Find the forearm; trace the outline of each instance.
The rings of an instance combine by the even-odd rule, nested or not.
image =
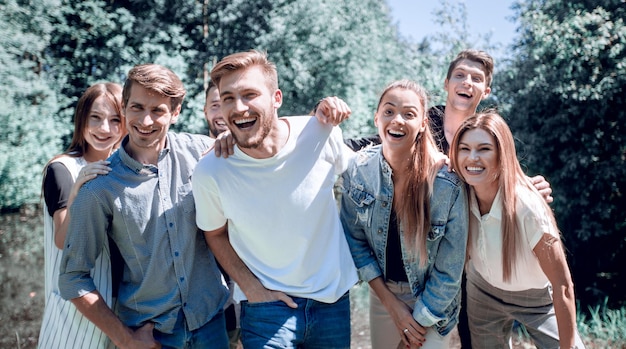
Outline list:
[[[70,300],[82,314],[93,323],[111,339],[116,346],[122,348],[131,340],[133,331],[122,323],[105,302],[99,292],[93,291],[81,297]]]
[[[572,285],[556,287],[553,291],[554,306],[556,315],[559,334],[559,338],[560,348],[570,349],[574,346],[576,335],[576,312],[575,299]]]
[[[210,232],[205,232],[205,238],[210,248],[213,252],[217,260],[226,272],[237,284],[249,300],[259,293],[266,290],[257,278],[243,262],[234,250],[228,238],[228,234],[225,228]]]

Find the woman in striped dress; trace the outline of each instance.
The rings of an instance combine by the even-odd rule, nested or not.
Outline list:
[[[107,174],[110,170],[106,159],[119,145],[125,133],[125,126],[121,105],[122,86],[112,83],[100,83],[90,86],[79,99],[74,116],[74,132],[70,145],[66,151],[50,160],[45,167],[43,173],[45,273],[45,309],[37,347],[53,349],[86,348],[104,349],[110,345],[110,340],[91,322],[82,316],[72,303],[61,298],[58,287],[59,264],[61,260],[65,238],[69,221],[69,208],[81,186],[98,175]],[[92,271],[92,275],[100,291],[106,290],[103,294],[110,307],[113,303],[111,273],[110,247],[106,244]]]

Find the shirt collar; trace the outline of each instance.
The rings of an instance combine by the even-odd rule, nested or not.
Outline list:
[[[502,214],[502,208],[501,189],[499,188],[492,205],[490,211],[485,216],[493,217],[494,219],[501,220]],[[481,216],[479,208],[474,189],[473,187],[470,187],[470,211],[476,218],[481,219]]]

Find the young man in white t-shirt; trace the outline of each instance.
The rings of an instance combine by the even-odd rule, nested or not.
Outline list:
[[[195,169],[192,182],[197,212],[197,224],[204,231],[207,242],[222,266],[241,289],[234,297],[241,302],[241,320],[242,342],[245,348],[277,347],[286,348],[305,346],[329,348],[350,348],[350,313],[349,290],[357,281],[356,272],[339,219],[333,189],[336,176],[344,171],[353,154],[344,144],[340,129],[310,116],[279,118],[277,112],[282,103],[282,92],[278,88],[276,68],[261,51],[248,51],[227,56],[212,69],[211,78],[217,85],[220,92],[222,114],[237,144],[232,155],[226,159],[210,156],[203,158]]]

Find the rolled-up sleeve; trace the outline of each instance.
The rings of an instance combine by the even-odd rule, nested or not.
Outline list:
[[[106,211],[87,186],[83,186],[70,208],[70,220],[63,250],[63,255],[60,266],[59,287],[61,297],[67,300],[83,296],[95,290],[96,288],[90,272],[102,250],[104,242],[107,237],[108,221]]]

